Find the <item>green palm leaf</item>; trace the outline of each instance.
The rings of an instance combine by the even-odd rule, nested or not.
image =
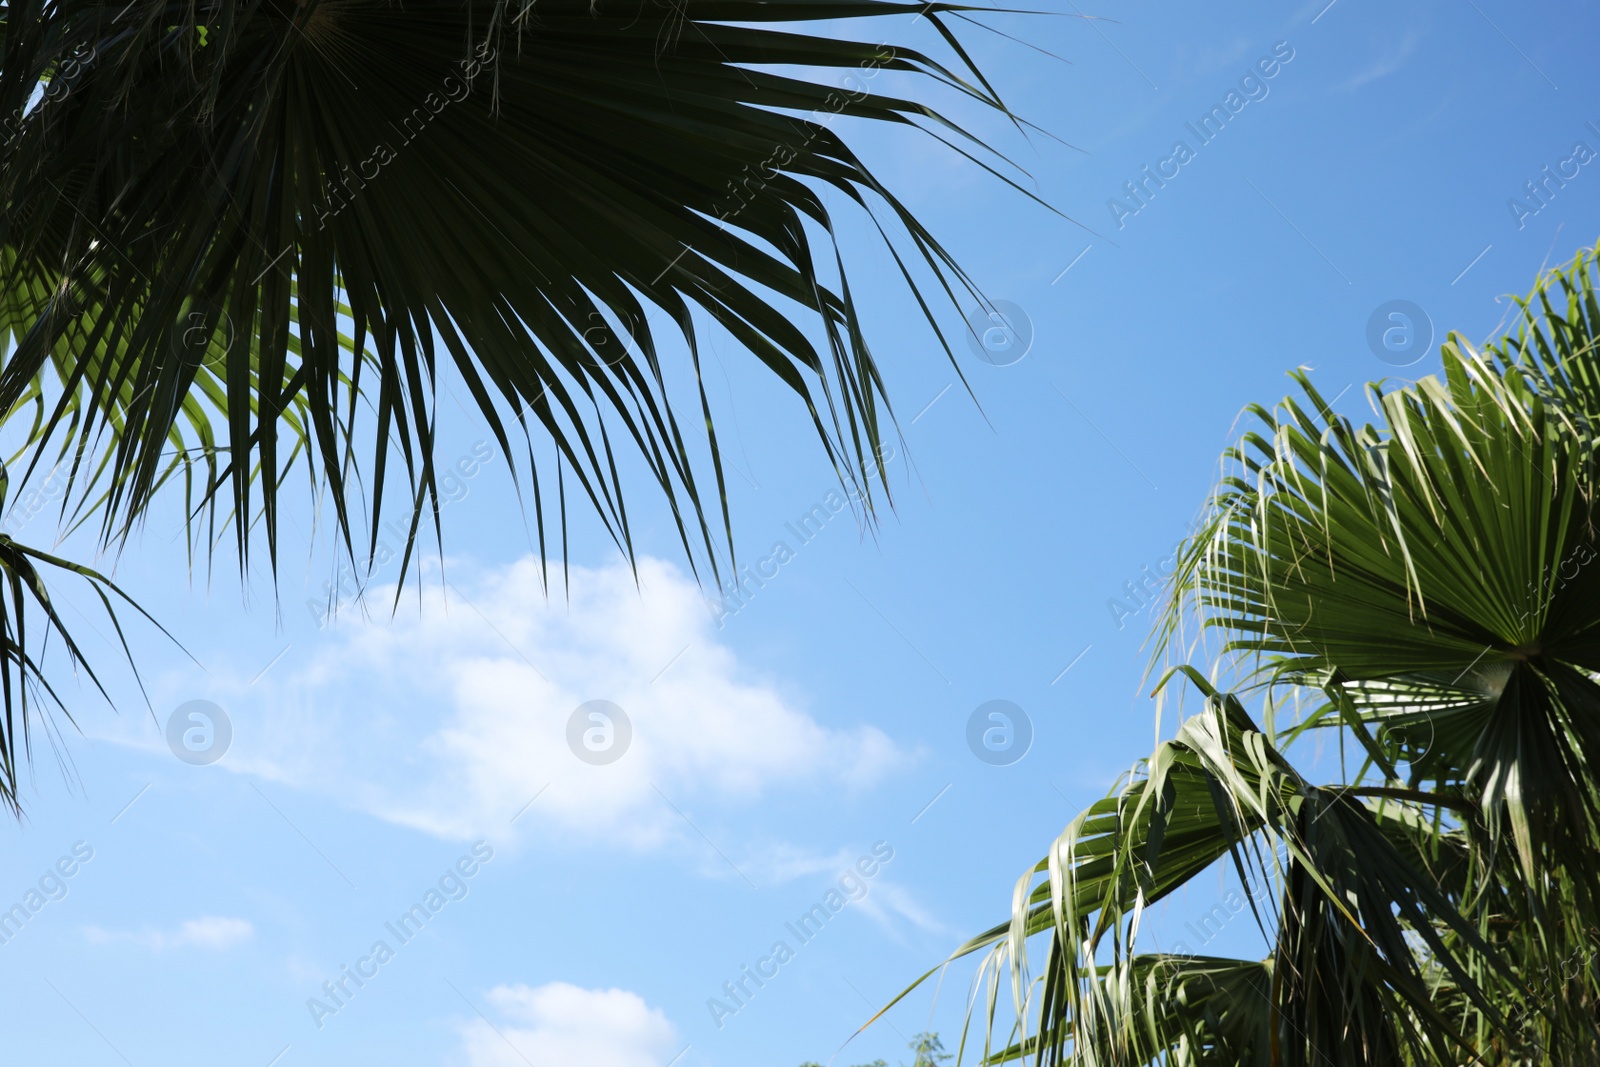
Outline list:
[[[150,621],[155,622],[106,577],[92,569],[26,545],[5,534],[0,534],[0,711],[0,805],[20,816],[20,761],[31,756],[34,724],[40,710],[58,709],[72,721],[59,692],[46,673],[45,655],[51,637],[59,638],[69,668],[80,670],[100,696],[111,699],[58,609],[45,576],[51,572],[81,578],[95,594],[109,621],[123,654],[134,663],[114,607],[119,600]],[[0,464],[0,513],[5,509],[10,478]]]
[[[1175,739],[1160,745],[1139,774],[1073,821],[1045,857],[1015,888],[1011,919],[957,949],[952,959],[982,951],[990,988],[979,1023],[985,1037],[980,1063],[1036,1056],[1041,1066],[1126,1067],[1167,1063],[1377,1064],[1449,1061],[1473,1043],[1460,1024],[1463,1010],[1502,1027],[1505,1021],[1484,990],[1489,979],[1516,989],[1513,973],[1477,929],[1455,867],[1437,864],[1424,812],[1459,806],[1458,798],[1373,789],[1316,787],[1299,775],[1234,697],[1214,692],[1191,670],[1207,698],[1207,710],[1186,720]],[[1230,961],[1134,951],[1145,911],[1220,861],[1232,864],[1248,894],[1252,916],[1276,948],[1266,961]],[[1000,975],[1008,975],[1019,1022],[1011,1040],[995,1044]],[[1029,979],[1027,944],[1039,934],[1047,939],[1043,976]],[[1441,983],[1454,990],[1464,1008],[1450,1016],[1435,1005]]]
[[[455,379],[510,458],[519,433],[528,453],[512,470],[531,495],[542,553],[549,524],[566,537],[569,492],[577,492],[631,557],[634,548],[623,486],[630,454],[665,498],[689,557],[719,567],[713,524],[733,542],[717,434],[699,369],[706,328],[725,331],[798,397],[838,475],[857,484],[870,513],[893,417],[851,293],[826,196],[835,193],[877,227],[931,325],[937,314],[924,289],[950,299],[972,287],[944,250],[861,162],[835,127],[841,115],[920,128],[972,157],[983,147],[923,102],[873,90],[892,79],[1005,111],[946,23],[969,9],[944,3],[721,0],[385,5],[356,0],[21,2],[0,9],[0,178],[7,204],[0,218],[0,416],[28,422],[27,446],[12,460],[25,475],[64,470],[63,529],[98,518],[102,543],[120,548],[163,485],[182,482],[193,551],[233,532],[242,571],[259,527],[275,569],[280,489],[298,467],[332,503],[342,544],[354,560],[360,515],[375,549],[385,487],[400,479],[410,525],[401,581],[425,518],[439,531],[433,455],[440,387]],[[903,31],[925,18],[948,45],[949,63],[873,35],[855,41],[816,22],[871,19]],[[0,739],[0,763],[13,768],[28,706]],[[687,344],[687,367],[669,362],[671,340]]]
[[[988,995],[971,1012],[985,1062],[1034,1056],[1041,1065],[1235,1064],[1330,1065],[1593,1064],[1600,1052],[1600,792],[1595,784],[1600,745],[1600,567],[1594,567],[1600,410],[1594,253],[1583,254],[1521,301],[1522,322],[1482,354],[1453,334],[1443,349],[1444,375],[1396,388],[1370,386],[1375,424],[1360,426],[1335,415],[1303,373],[1300,396],[1254,411],[1261,425],[1228,454],[1230,468],[1181,556],[1169,607],[1157,624],[1157,661],[1221,639],[1216,674],[1229,674],[1265,699],[1267,730],[1186,666],[1208,703],[1110,796],[1079,816],[1013,892],[1011,918],[958,948],[956,957],[981,952]],[[1270,888],[1271,909],[1253,909],[1269,952],[1256,962],[1136,950],[1144,910],[1220,860],[1232,864],[1245,888]],[[1314,786],[1291,765],[1285,749],[1311,729],[1334,729],[1357,746],[1361,765],[1337,784]],[[1307,715],[1278,729],[1274,710],[1310,697]],[[1038,937],[1047,946],[1043,973],[1031,978],[1026,949]],[[1015,1019],[999,1013],[1002,974],[1010,982]]]
[[[691,377],[699,383],[699,336],[708,322],[729,333],[798,396],[839,474],[860,484],[870,507],[888,415],[882,384],[836,251],[825,188],[870,213],[932,322],[921,287],[971,288],[944,250],[864,166],[831,125],[836,114],[923,127],[968,152],[979,146],[927,105],[863,88],[878,69],[916,75],[949,92],[1002,109],[943,21],[963,7],[861,0],[723,0],[373,5],[355,0],[105,4],[28,2],[6,9],[0,107],[18,131],[4,147],[3,291],[30,313],[0,377],[0,412],[25,396],[54,352],[71,347],[62,389],[82,402],[82,435],[92,436],[115,410],[119,434],[109,462],[108,530],[125,530],[158,484],[168,441],[200,395],[215,409],[234,513],[260,514],[275,561],[278,482],[304,436],[313,475],[327,485],[348,545],[353,472],[369,473],[373,538],[391,468],[403,465],[414,534],[434,493],[435,390],[451,367],[508,456],[513,432],[531,434],[527,470],[543,547],[550,481],[563,534],[569,480],[631,554],[618,447],[638,453],[671,507],[686,549],[716,558],[709,517],[729,523],[715,429],[702,384],[691,423],[705,430],[714,484],[710,489],[674,405],[649,311],[664,315],[691,350]],[[959,64],[950,68],[911,48],[787,30],[788,22],[925,16],[947,40]],[[779,66],[852,72],[846,89],[778,71]],[[195,359],[172,355],[194,333],[209,341]],[[61,308],[64,294],[95,311],[88,321]],[[254,499],[250,473],[269,470]],[[283,416],[299,413],[286,443]],[[42,78],[55,90],[34,104]]]
[[[1569,863],[1584,885],[1600,884],[1600,855],[1586,846],[1600,835],[1600,685],[1600,567],[1594,567],[1594,440],[1587,420],[1527,367],[1498,368],[1455,337],[1443,349],[1446,375],[1391,392],[1371,387],[1381,426],[1359,428],[1329,413],[1316,389],[1301,376],[1306,402],[1288,399],[1232,456],[1238,467],[1212,502],[1212,518],[1181,559],[1164,636],[1173,636],[1188,605],[1228,638],[1223,651],[1252,657],[1267,683],[1326,685],[1341,715],[1333,719],[1368,737],[1361,719],[1380,725],[1415,779],[1471,786],[1496,832],[1503,823],[1530,879],[1538,863]],[[1372,756],[1392,779],[1398,771],[1374,746]]]

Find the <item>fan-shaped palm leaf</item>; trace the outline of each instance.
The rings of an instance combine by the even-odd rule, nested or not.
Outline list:
[[[922,102],[871,90],[880,70],[1004,111],[945,23],[964,7],[862,0],[651,0],[389,4],[355,0],[134,0],[130,3],[24,1],[0,6],[0,344],[0,414],[30,421],[25,470],[62,466],[70,483],[62,517],[69,528],[98,513],[107,544],[127,537],[164,481],[182,476],[189,510],[211,516],[202,544],[216,543],[215,499],[228,506],[243,568],[253,527],[262,528],[275,566],[279,487],[302,460],[314,489],[327,488],[350,554],[362,491],[375,546],[384,489],[401,465],[413,538],[433,498],[437,389],[450,374],[487,420],[505,455],[521,429],[542,550],[549,516],[566,532],[568,489],[579,491],[631,556],[621,451],[636,453],[669,504],[685,547],[717,564],[711,522],[731,533],[715,429],[699,373],[699,339],[707,323],[727,332],[798,396],[838,474],[859,483],[869,509],[889,421],[883,388],[834,240],[829,191],[863,210],[879,229],[931,323],[936,313],[918,288],[970,289],[941,247],[864,166],[835,128],[840,115],[923,128],[967,153],[980,146]],[[950,47],[950,67],[905,45],[804,30],[817,20],[887,20],[900,31],[924,18]],[[654,311],[688,347],[688,366],[672,368],[650,322]],[[672,379],[698,389],[687,433]],[[0,762],[14,766],[16,730],[0,734]]]
[[[1266,657],[1262,667],[1271,682],[1327,684],[1346,725],[1365,717],[1384,725],[1413,778],[1470,785],[1493,829],[1503,822],[1531,880],[1538,865],[1562,863],[1582,885],[1600,885],[1600,791],[1595,784],[1600,755],[1600,567],[1587,566],[1595,555],[1594,441],[1585,415],[1558,401],[1532,371],[1519,367],[1499,368],[1456,337],[1444,347],[1445,380],[1427,379],[1392,393],[1371,387],[1383,426],[1358,428],[1332,414],[1303,376],[1307,404],[1287,399],[1277,413],[1259,412],[1270,432],[1248,436],[1234,456],[1239,468],[1213,502],[1214,517],[1180,562],[1175,594],[1229,636],[1225,651]],[[1393,777],[1394,769],[1375,747],[1373,757]]]
[[[4,146],[3,289],[33,314],[0,378],[0,412],[19,400],[64,341],[92,354],[68,368],[65,392],[87,398],[81,434],[91,434],[115,407],[122,432],[111,460],[108,531],[142,509],[163,467],[162,450],[198,386],[212,377],[234,510],[252,514],[249,471],[285,467],[280,417],[300,403],[314,475],[324,479],[348,539],[351,467],[368,438],[373,538],[391,459],[404,463],[414,531],[433,487],[434,392],[449,365],[509,456],[509,433],[532,424],[551,449],[528,467],[542,545],[550,468],[563,530],[569,477],[628,550],[632,549],[616,447],[637,451],[671,505],[687,549],[715,555],[707,515],[726,508],[714,429],[702,387],[692,421],[708,434],[715,489],[696,476],[696,435],[682,432],[647,311],[657,309],[688,342],[698,381],[697,316],[726,330],[799,396],[840,475],[871,485],[886,424],[883,387],[838,257],[817,247],[834,229],[821,190],[831,188],[910,242],[894,256],[915,290],[918,264],[947,293],[966,282],[942,248],[870,173],[830,123],[840,114],[961,133],[925,105],[865,88],[878,69],[907,73],[999,109],[943,20],[961,7],[868,0],[632,0],[383,4],[362,0],[24,3],[6,7],[0,107],[16,131]],[[908,47],[794,32],[787,22],[924,17],[949,41],[965,76]],[[275,545],[277,478],[259,487],[268,547]],[[851,71],[842,90],[777,67]],[[185,336],[209,342],[190,358],[174,357]]]

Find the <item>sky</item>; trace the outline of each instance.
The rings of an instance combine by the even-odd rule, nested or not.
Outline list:
[[[901,429],[886,458],[894,504],[864,528],[791,397],[726,337],[708,336],[712,404],[727,446],[736,549],[768,576],[730,603],[696,582],[661,502],[634,476],[638,575],[591,520],[573,523],[566,584],[547,593],[507,464],[457,382],[443,381],[440,457],[452,463],[444,536],[391,611],[397,562],[381,562],[368,593],[324,614],[334,557],[308,503],[287,515],[277,580],[257,562],[242,584],[231,557],[189,568],[175,500],[107,570],[168,632],[121,614],[146,693],[118,661],[109,624],[81,588],[61,592],[116,705],[65,677],[76,719],[35,734],[22,821],[0,825],[0,908],[23,905],[0,946],[8,1053],[20,1062],[308,1067],[353,1061],[455,1067],[752,1067],[899,1062],[916,1032],[958,1033],[975,968],[959,963],[856,1034],[875,1012],[967,938],[1008,917],[1012,889],[1070,820],[1151,750],[1159,727],[1146,670],[1151,612],[1131,593],[1160,573],[1217,479],[1221,453],[1302,366],[1341,413],[1364,416],[1364,382],[1432,374],[1446,334],[1489,340],[1538,273],[1600,239],[1600,95],[1594,84],[1595,13],[1581,5],[1468,0],[1385,7],[1361,0],[1178,6],[1070,0],[966,27],[964,40],[1010,108],[1046,134],[940,99],[1010,161],[1023,193],[915,131],[840,127],[1007,316],[998,328],[971,308],[941,308],[941,323],[973,313],[988,339],[944,355],[867,223],[836,195],[829,201]],[[1150,936],[1169,946],[1231,898],[1226,872],[1204,877],[1157,909]],[[6,532],[49,542],[55,520],[43,481],[14,494]],[[1250,951],[1249,911],[1227,922],[1206,951]],[[1335,754],[1306,747],[1304,760],[1333,774]],[[87,560],[94,547],[75,536],[60,551]],[[904,38],[938,52],[926,25]]]

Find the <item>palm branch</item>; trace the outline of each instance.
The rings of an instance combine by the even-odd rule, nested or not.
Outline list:
[[[1239,472],[1225,481],[1212,506],[1212,517],[1180,562],[1165,632],[1171,636],[1186,605],[1227,637],[1223,652],[1250,657],[1267,683],[1329,686],[1331,722],[1353,728],[1379,770],[1394,779],[1402,762],[1411,781],[1466,788],[1479,799],[1496,838],[1515,848],[1527,879],[1548,863],[1566,866],[1578,885],[1600,885],[1600,787],[1600,685],[1600,567],[1587,566],[1596,554],[1595,435],[1586,413],[1561,383],[1588,380],[1596,355],[1586,346],[1552,372],[1529,361],[1485,356],[1454,335],[1443,349],[1444,375],[1393,391],[1369,387],[1382,425],[1360,428],[1332,414],[1310,382],[1300,375],[1306,401],[1287,400],[1276,413],[1260,411],[1269,432],[1248,435],[1233,456]],[[1367,729],[1370,725],[1394,742],[1392,760]]]
[[[47,575],[79,578],[86,584],[105,613],[121,651],[133,662],[116,610],[119,602],[154,624],[153,620],[109,578],[93,569],[19,542],[8,534],[0,533],[0,715],[0,805],[20,817],[21,765],[32,756],[32,734],[39,711],[59,710],[72,722],[72,716],[50,676],[46,659],[50,639],[58,638],[68,667],[82,673],[94,690],[108,700],[112,699],[58,608]],[[4,464],[0,464],[0,515],[5,512],[10,482]],[[48,716],[43,726],[52,727]]]

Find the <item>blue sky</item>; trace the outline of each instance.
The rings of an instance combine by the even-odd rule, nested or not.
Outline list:
[[[972,50],[1012,109],[1073,147],[952,107],[1015,163],[1055,215],[928,140],[904,131],[857,130],[857,148],[993,297],[1019,307],[1032,342],[1017,362],[957,352],[969,397],[858,217],[840,228],[904,435],[888,464],[896,505],[870,533],[828,499],[840,491],[797,406],[724,338],[711,337],[713,401],[728,447],[737,545],[745,560],[784,559],[737,611],[712,612],[684,566],[668,516],[636,478],[639,587],[593,522],[573,525],[571,590],[544,598],[505,461],[447,387],[442,456],[462,463],[447,511],[443,572],[435,555],[392,616],[381,590],[328,622],[305,606],[330,577],[331,555],[308,506],[289,517],[278,583],[258,568],[242,593],[231,560],[188,574],[176,509],[156,516],[115,574],[192,655],[125,617],[154,713],[104,641],[90,640],[119,710],[82,693],[56,740],[37,734],[25,821],[0,829],[0,904],[40,901],[0,953],[12,1056],[87,1064],[299,1066],[359,1061],[474,1067],[575,1063],[633,1067],[893,1062],[917,1030],[957,1031],[972,968],[957,967],[839,1050],[875,1010],[965,938],[1006,916],[1012,886],[1067,822],[1150,749],[1157,725],[1143,676],[1148,618],[1124,588],[1158,569],[1199,509],[1246,404],[1278,400],[1301,364],[1342,412],[1361,413],[1363,381],[1432,372],[1446,331],[1487,339],[1538,271],[1600,238],[1600,167],[1574,148],[1600,149],[1600,98],[1593,81],[1594,14],[1580,5],[1461,0],[1396,9],[1356,1],[1165,8],[1109,0],[1103,5],[986,20],[1015,39],[970,29]],[[233,737],[216,763],[180,762],[163,736],[172,712],[195,699],[225,708]],[[633,739],[614,763],[584,763],[565,743],[572,710],[597,699],[625,710]],[[975,708],[1010,700],[1031,723],[1031,748],[1009,766],[978,760],[966,741]],[[1369,320],[1393,300],[1422,310],[1435,347],[1384,359],[1368,344]],[[1222,876],[1196,884],[1162,908],[1154,934],[1173,940],[1230,892]],[[66,592],[68,616],[110,633],[83,594]],[[47,539],[53,514],[43,509],[9,529]],[[1248,949],[1248,918],[1224,930],[1217,946]],[[1191,130],[1217,106],[1227,119],[1208,141]],[[418,903],[429,916],[419,931],[390,929]],[[830,916],[820,929],[790,930],[818,904]],[[804,540],[789,528],[821,506]]]

